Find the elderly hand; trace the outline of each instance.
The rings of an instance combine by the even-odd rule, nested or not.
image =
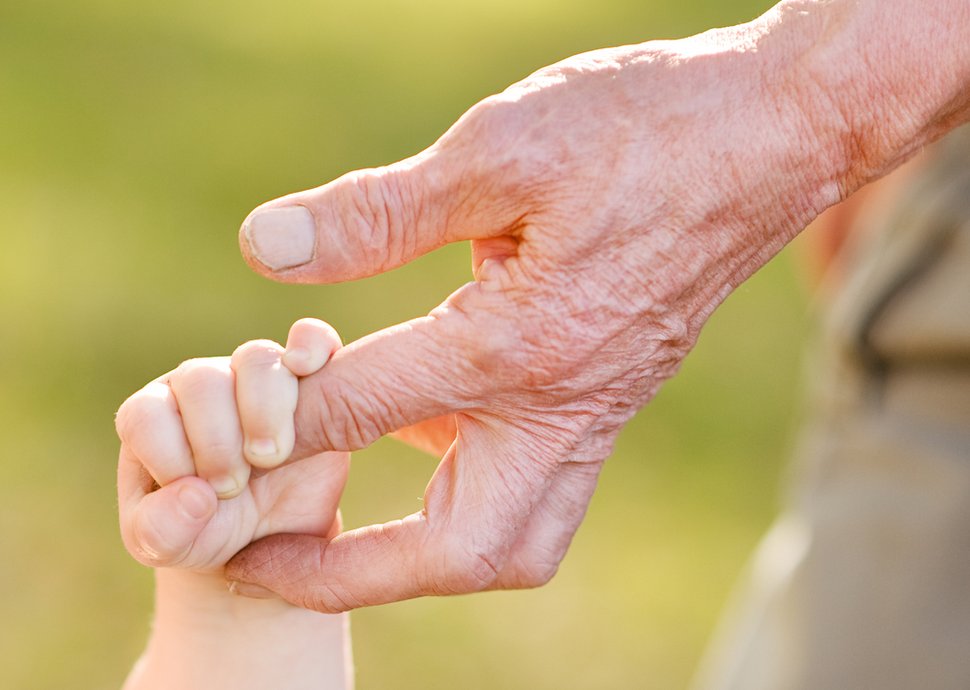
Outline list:
[[[553,576],[581,519],[619,429],[677,369],[713,309],[818,213],[966,115],[966,72],[929,69],[930,56],[895,52],[893,37],[930,44],[964,29],[902,1],[837,2],[787,2],[751,24],[684,39],[595,51],[549,67],[473,107],[431,149],[386,168],[354,172],[322,187],[275,200],[253,211],[241,229],[242,250],[255,271],[285,282],[326,283],[355,279],[392,269],[449,242],[471,239],[474,278],[429,315],[373,334],[342,349],[325,369],[301,383],[296,457],[324,450],[361,448],[395,429],[418,446],[444,454],[419,513],[390,523],[353,530],[333,539],[279,534],[250,545],[228,564],[229,579],[266,586],[291,602],[322,611],[337,611],[422,595],[537,586]]]

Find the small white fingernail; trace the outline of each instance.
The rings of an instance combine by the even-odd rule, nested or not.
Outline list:
[[[289,349],[283,354],[282,359],[283,364],[295,375],[301,377],[310,375],[317,372],[329,361],[331,354],[329,351],[312,351],[301,348]]]
[[[305,365],[310,361],[311,353],[307,350],[303,348],[289,348],[282,354],[282,361],[288,368],[295,367],[302,369],[301,365]]]
[[[249,440],[247,449],[250,456],[256,458],[275,458],[278,453],[278,445],[275,439],[265,438]]]
[[[226,499],[235,497],[242,491],[243,487],[237,479],[230,475],[209,478],[209,482],[220,499]]]
[[[274,271],[298,267],[311,261],[314,257],[316,238],[316,231],[313,216],[305,206],[296,205],[283,207],[272,207],[254,211],[245,221],[243,227],[243,234],[254,257],[267,267]]]

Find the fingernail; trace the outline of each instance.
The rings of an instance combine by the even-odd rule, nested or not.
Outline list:
[[[195,520],[200,520],[208,516],[211,511],[210,500],[203,492],[200,488],[193,486],[183,486],[178,493],[178,503],[180,508],[188,518]]]
[[[309,375],[322,367],[322,364],[318,365],[313,361],[311,352],[303,348],[289,348],[283,354],[281,360],[284,366],[293,374],[300,377]]]
[[[274,439],[264,438],[259,439],[254,439],[249,441],[247,447],[248,455],[256,459],[275,458],[278,454],[278,447],[277,443]]]
[[[315,223],[312,215],[305,206],[296,205],[284,207],[271,207],[255,211],[244,221],[243,234],[254,257],[271,270],[279,270],[297,267],[309,262],[313,259],[316,239]]]
[[[220,499],[226,499],[235,497],[242,491],[243,487],[237,479],[229,474],[224,476],[214,477],[209,479],[209,483],[213,488]]]
[[[283,365],[306,363],[310,358],[310,352],[303,348],[287,348],[282,356]]]
[[[230,593],[240,596],[258,599],[263,599],[276,598],[277,596],[274,592],[259,585],[234,581],[229,581],[228,586]]]

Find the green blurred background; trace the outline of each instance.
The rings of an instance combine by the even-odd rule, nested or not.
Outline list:
[[[145,640],[150,618],[152,574],[128,559],[116,534],[113,412],[128,393],[189,356],[224,354],[251,337],[283,338],[293,319],[312,314],[333,322],[347,340],[427,311],[470,276],[467,246],[453,246],[386,276],[334,287],[278,286],[251,274],[237,254],[236,227],[250,209],[268,198],[322,183],[350,169],[387,163],[426,147],[471,104],[544,65],[584,49],[686,34],[751,18],[772,4],[767,0],[598,0],[523,0],[329,3],[306,0],[141,3],[122,0],[56,1],[0,4],[0,318],[0,413],[5,441],[0,489],[0,688],[117,688]],[[354,623],[360,688],[679,688],[685,685],[747,555],[770,519],[798,413],[800,355],[809,323],[805,292],[786,252],[748,283],[716,314],[681,374],[623,433],[586,520],[557,578],[543,590],[410,602],[356,613]],[[343,514],[351,526],[413,512],[435,462],[388,440],[356,456]]]

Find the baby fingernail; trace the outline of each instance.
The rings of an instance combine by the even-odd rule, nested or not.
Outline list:
[[[214,477],[209,479],[209,483],[213,488],[220,499],[226,499],[234,497],[242,491],[243,487],[239,481],[234,477],[230,475],[222,475],[224,476]]]
[[[210,498],[204,494],[200,488],[193,486],[185,486],[178,490],[178,502],[181,509],[190,519],[199,520],[208,516],[211,511]]]
[[[309,210],[303,206],[297,205],[284,207],[274,207],[257,210],[248,217],[243,226],[243,234],[254,257],[271,270],[279,270],[298,267],[313,260],[316,240],[316,233],[314,220]]]
[[[287,348],[282,356],[283,363],[288,367],[296,366],[301,369],[302,369],[309,360],[311,356],[309,351],[303,348]]]
[[[247,449],[250,456],[256,459],[275,458],[278,453],[278,445],[275,439],[266,438],[249,440]]]

